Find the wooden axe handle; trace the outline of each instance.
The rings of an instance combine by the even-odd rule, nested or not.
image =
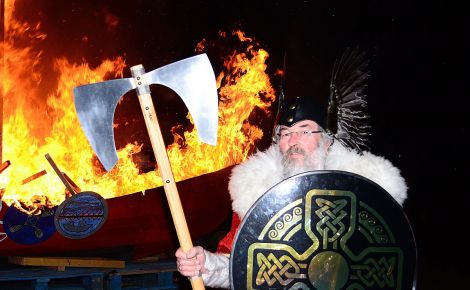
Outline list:
[[[151,96],[149,92],[141,94],[137,89],[139,102],[143,113],[145,122],[155,156],[162,179],[165,192],[176,231],[182,250],[186,252],[193,246],[189,231],[176,185],[164,142]],[[193,277],[190,279],[192,286],[192,288],[196,290],[201,290],[205,289],[202,277]],[[138,79],[135,74],[134,77]]]

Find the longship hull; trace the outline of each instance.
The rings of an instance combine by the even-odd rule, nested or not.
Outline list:
[[[15,227],[9,226],[8,230],[5,219],[9,208],[3,201],[0,213],[0,231],[2,235],[0,239],[0,256],[94,256],[98,255],[112,257],[117,255],[128,260],[141,258],[154,255],[177,247],[178,243],[163,187],[153,189],[106,200],[107,208],[107,218],[97,231],[85,238],[69,238],[55,230],[52,222],[53,231],[47,239],[34,243],[22,243],[21,239],[15,238],[9,233],[19,228],[26,229],[32,226],[30,233],[38,234],[36,227],[40,229],[40,221],[33,225],[25,223]],[[230,217],[231,213],[230,197],[227,190],[227,186],[231,167],[219,171],[178,182],[177,186],[192,239],[197,240],[213,233]]]

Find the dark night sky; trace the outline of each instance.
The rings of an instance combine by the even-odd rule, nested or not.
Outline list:
[[[97,65],[102,58],[124,55],[129,65],[143,63],[150,69],[193,55],[195,45],[204,38],[216,37],[218,31],[239,28],[257,39],[270,54],[270,69],[281,68],[283,55],[287,52],[287,95],[304,94],[326,96],[332,64],[347,46],[360,46],[371,60],[371,76],[367,92],[373,128],[372,152],[386,157],[399,167],[409,186],[409,198],[403,207],[414,229],[419,251],[419,289],[463,289],[464,260],[461,253],[470,239],[461,237],[465,230],[462,223],[470,211],[468,194],[470,171],[466,165],[470,158],[459,138],[469,134],[469,120],[463,96],[464,77],[456,66],[465,63],[463,40],[459,41],[464,34],[463,10],[447,1],[438,2],[422,1],[223,1],[200,0],[170,1],[134,0],[130,1],[18,1],[18,16],[41,21],[48,38],[43,45],[46,59],[63,55],[78,62],[83,58]],[[83,35],[88,35],[88,41],[83,41]],[[118,18],[117,26],[110,25]]]

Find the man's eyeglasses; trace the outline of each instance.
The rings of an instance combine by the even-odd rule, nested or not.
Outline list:
[[[305,130],[303,131],[292,132],[290,131],[281,131],[278,135],[280,139],[285,140],[289,139],[291,136],[295,134],[299,138],[305,138],[310,136],[316,133],[320,133],[324,132],[320,130],[318,131],[309,131]]]

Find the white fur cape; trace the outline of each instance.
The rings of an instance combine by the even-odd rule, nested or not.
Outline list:
[[[242,219],[254,202],[264,193],[283,179],[282,170],[282,157],[278,145],[274,144],[264,152],[259,152],[250,157],[247,161],[234,167],[229,183],[229,189],[232,200],[232,208]],[[397,202],[402,205],[407,196],[407,186],[398,169],[392,165],[390,161],[365,151],[363,156],[354,151],[349,150],[336,141],[330,148],[327,155],[325,166],[325,170],[340,170],[355,173],[363,176],[375,182],[381,186],[394,197]],[[209,287],[220,288],[229,288],[229,259],[226,255],[212,253],[205,251],[206,258],[205,267],[207,272],[202,275],[205,285]]]
[[[258,198],[270,188],[283,180],[282,169],[282,156],[276,143],[265,151],[254,154],[245,162],[234,167],[229,183],[229,189],[232,200],[232,209],[242,218]],[[365,152],[361,155],[354,151],[349,150],[336,141],[330,148],[328,152],[325,164],[325,170],[339,170],[351,172],[365,177],[373,181],[382,187],[401,205],[407,197],[407,186],[404,179],[400,174],[399,169],[393,166],[391,162],[382,157],[374,155],[369,152]]]

